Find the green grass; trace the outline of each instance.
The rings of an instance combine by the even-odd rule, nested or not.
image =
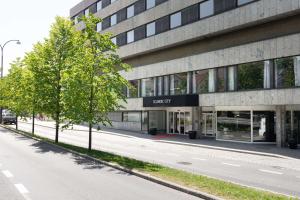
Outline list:
[[[36,136],[38,138],[42,140],[77,152],[83,154],[88,155],[93,157],[107,162],[114,163],[126,168],[135,170],[146,173],[159,178],[190,188],[211,194],[225,199],[240,200],[282,200],[293,199],[289,197],[255,189],[246,187],[231,183],[204,176],[194,174],[184,171],[162,166],[125,157],[101,151],[95,150],[89,151],[85,148],[80,147],[62,143],[55,144],[54,141],[42,137]],[[27,135],[31,135],[23,131]]]

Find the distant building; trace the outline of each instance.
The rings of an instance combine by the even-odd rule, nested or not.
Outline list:
[[[104,20],[97,25],[97,30],[102,33],[107,32],[113,33],[112,41],[120,47],[118,53],[125,62],[133,66],[133,70],[129,72],[121,72],[124,77],[129,80],[135,90],[127,89],[128,102],[125,109],[109,114],[115,128],[145,132],[152,128],[171,134],[185,134],[189,131],[194,130],[198,131],[199,135],[214,137],[218,140],[226,140],[250,143],[275,143],[279,146],[283,146],[291,132],[296,133],[300,144],[300,0],[136,0],[84,0],[71,9],[70,16],[75,21],[77,29],[84,29],[84,24],[78,20],[81,15],[92,13]]]

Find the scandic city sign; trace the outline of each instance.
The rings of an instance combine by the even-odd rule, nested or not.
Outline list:
[[[199,95],[175,95],[173,96],[169,96],[151,97],[144,97],[143,100],[143,107],[195,107],[199,106]]]

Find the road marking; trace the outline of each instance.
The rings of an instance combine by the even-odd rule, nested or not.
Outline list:
[[[202,161],[207,161],[207,159],[199,158],[193,158],[191,159]]]
[[[267,173],[275,174],[280,175],[284,174],[283,173],[275,171],[267,170],[263,169],[259,169],[259,171]]]
[[[226,165],[236,167],[240,167],[242,165],[228,163],[223,163],[221,164]]]
[[[3,170],[2,173],[8,178],[12,178],[13,176],[13,175],[10,171],[6,170]]]
[[[23,184],[15,184],[15,186],[21,194],[28,194],[29,192],[25,187]]]

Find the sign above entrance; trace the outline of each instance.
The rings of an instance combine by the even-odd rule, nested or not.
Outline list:
[[[199,106],[199,95],[173,95],[175,96],[170,96],[152,97],[144,97],[143,100],[143,106],[146,107],[195,107]]]

